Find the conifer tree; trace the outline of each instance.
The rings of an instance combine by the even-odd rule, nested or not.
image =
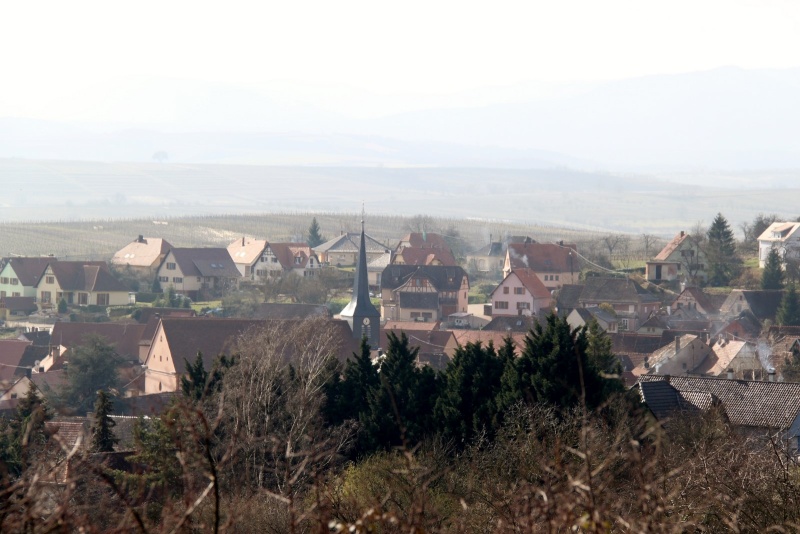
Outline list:
[[[97,399],[95,405],[94,421],[91,432],[91,447],[94,452],[113,452],[115,446],[119,441],[113,432],[113,428],[117,424],[110,416],[113,412],[113,407],[111,399],[104,390],[97,391]]]
[[[761,288],[765,290],[776,290],[783,289],[784,281],[784,273],[779,252],[773,248],[770,251],[766,259],[764,269],[762,273]]]
[[[362,420],[370,410],[369,399],[380,385],[378,369],[372,362],[370,345],[366,337],[362,337],[359,354],[354,354],[355,358],[347,361],[344,373],[344,378],[342,386],[343,392],[343,419],[349,419]]]
[[[781,326],[800,326],[800,302],[794,285],[791,285],[785,292],[782,300],[776,314],[776,323]]]
[[[222,382],[225,371],[231,367],[235,362],[234,358],[228,358],[224,354],[219,356],[216,360],[213,368],[210,372],[205,369],[202,352],[198,351],[195,361],[193,364],[185,360],[187,375],[181,377],[181,388],[183,395],[193,401],[198,401],[219,391],[222,386]]]
[[[310,225],[308,232],[307,243],[309,247],[313,248],[325,242],[325,238],[321,235],[320,231],[320,227],[315,217],[314,217]]]
[[[10,434],[7,441],[8,450],[6,454],[8,469],[13,475],[18,476],[32,463],[32,459],[42,450],[47,441],[48,436],[45,430],[45,424],[47,420],[51,419],[52,415],[47,404],[37,393],[35,388],[31,382],[25,396],[20,401],[17,406],[16,412],[9,424]]]
[[[741,273],[741,260],[737,257],[734,237],[728,222],[722,214],[718,212],[707,233],[707,249],[706,254],[709,264],[708,281],[711,286],[728,286],[732,280]]]

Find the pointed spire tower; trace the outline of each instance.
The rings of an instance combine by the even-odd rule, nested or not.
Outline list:
[[[355,274],[352,297],[350,302],[340,314],[341,318],[346,320],[350,326],[354,338],[359,339],[366,336],[371,346],[377,347],[379,336],[380,313],[371,302],[369,294],[367,262],[364,225],[364,213],[362,208],[361,232],[358,261]]]

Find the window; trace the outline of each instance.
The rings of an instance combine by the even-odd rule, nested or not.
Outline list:
[[[559,281],[559,275],[555,275],[555,281]]]
[[[88,305],[88,293],[79,293],[78,296],[78,304],[81,305]]]
[[[12,295],[12,297],[20,297],[21,295],[21,293],[19,292],[13,292]]]
[[[504,286],[503,289],[503,293],[505,294],[509,294],[509,288],[508,286]]]
[[[495,309],[504,309],[502,310],[508,309],[508,302],[506,301],[496,301],[495,304]]]
[[[6,291],[0,291],[0,298],[5,298],[6,296]]]
[[[0,283],[4,284],[8,284],[9,282],[9,278],[7,277],[1,277],[0,279]]]
[[[529,310],[530,308],[530,303],[528,302],[518,302],[516,306],[517,309],[520,310]]]
[[[159,282],[169,282],[169,277],[165,276],[159,276]]]
[[[202,282],[202,277],[198,276],[197,278],[197,282]]]
[[[525,288],[523,287],[515,287],[514,290],[514,294],[517,295],[524,295],[525,293]]]
[[[183,283],[183,278],[181,277],[173,277],[172,279],[173,283]]]
[[[295,258],[295,263],[296,265],[300,265],[302,262],[302,257],[298,257],[300,256],[296,257]]]
[[[168,262],[166,265],[167,270],[175,270],[176,268],[176,263],[172,262]]]
[[[626,318],[621,318],[620,321],[619,326],[619,330],[628,330],[629,324],[628,319]]]
[[[43,303],[51,303],[51,292],[47,291],[42,291],[40,296],[42,304]]]
[[[17,278],[11,278],[10,281],[11,285],[18,285],[19,282]]]
[[[98,293],[97,296],[97,305],[100,306],[108,306],[110,301],[108,293]]]
[[[46,283],[49,284],[54,284],[55,280],[54,281],[54,276],[46,276]]]

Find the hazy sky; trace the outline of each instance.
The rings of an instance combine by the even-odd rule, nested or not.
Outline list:
[[[798,66],[800,45],[800,2],[768,0],[677,1],[619,0],[496,1],[488,2],[413,0],[398,2],[336,0],[250,2],[148,1],[126,2],[60,0],[5,2],[0,9],[0,115],[48,118],[96,118],[99,102],[122,85],[165,79],[198,80],[290,92],[300,86],[308,88],[307,100],[328,108],[350,113],[366,92],[376,97],[369,105],[377,113],[388,99],[407,99],[474,92],[482,88],[548,82],[608,80],[651,74],[684,72],[730,65],[746,68],[784,68]]]

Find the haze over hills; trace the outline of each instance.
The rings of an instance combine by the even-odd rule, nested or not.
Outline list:
[[[156,151],[165,151],[172,162],[286,165],[365,166],[431,166],[513,168],[556,168],[665,173],[695,184],[716,184],[719,177],[703,178],[709,170],[722,170],[732,176],[746,171],[771,171],[768,184],[759,179],[755,186],[791,187],[798,175],[771,172],[800,168],[800,146],[794,141],[800,128],[800,109],[794,104],[800,87],[800,70],[750,70],[723,68],[703,72],[653,76],[603,83],[485,89],[475,93],[389,104],[393,97],[352,93],[343,97],[343,88],[286,86],[263,89],[174,80],[152,80],[104,89],[95,109],[72,112],[83,121],[53,122],[14,118],[0,119],[0,157],[148,162]],[[360,116],[352,111],[359,98],[374,112]],[[320,108],[321,93],[331,95],[329,109]],[[378,116],[377,109],[405,109],[400,113]],[[746,186],[750,180],[738,174],[736,186]],[[69,94],[61,104],[71,110]]]

